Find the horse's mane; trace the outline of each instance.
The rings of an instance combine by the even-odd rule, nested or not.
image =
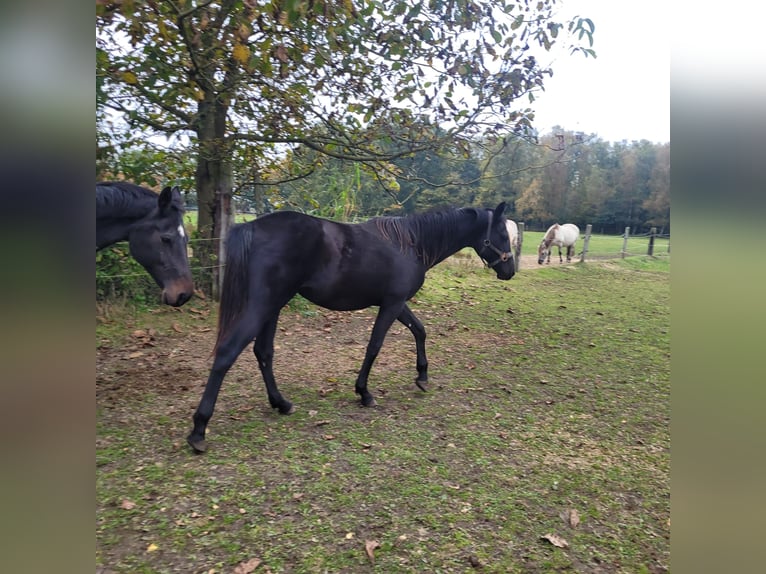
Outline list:
[[[158,194],[146,188],[124,181],[109,181],[96,183],[96,212],[98,217],[108,217],[115,216],[129,218],[146,216],[157,204]],[[174,197],[174,205],[179,208],[183,206],[177,205]]]
[[[459,222],[468,211],[478,214],[478,210],[471,208],[442,208],[402,217],[392,216],[375,218],[371,220],[382,236],[400,247],[402,251],[413,249],[426,266],[432,266],[443,258],[444,254],[454,246],[454,232]]]

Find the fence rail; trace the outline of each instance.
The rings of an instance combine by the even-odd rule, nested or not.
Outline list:
[[[128,255],[128,242],[121,242],[110,247],[97,254],[96,277],[97,301],[124,300],[128,299],[148,303],[159,299],[159,292],[154,282],[145,270]],[[647,233],[631,235],[630,228],[626,228],[624,234],[616,235],[593,234],[590,223],[578,240],[574,259],[579,261],[616,259],[635,256],[670,257],[670,235],[657,233],[654,228]],[[517,271],[523,270],[523,256],[537,256],[537,248],[545,232],[526,231],[523,222],[519,223],[519,244],[517,250]],[[201,276],[223,265],[196,266],[190,265],[194,277]],[[208,239],[189,239],[190,261],[194,256],[194,246],[212,240]],[[458,253],[458,257],[472,259],[470,251]],[[112,257],[102,255],[111,250],[120,255]],[[99,258],[107,260],[104,264]],[[554,251],[553,260],[558,252]]]

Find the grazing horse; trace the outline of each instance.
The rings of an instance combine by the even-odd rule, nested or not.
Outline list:
[[[159,195],[151,190],[126,182],[101,182],[96,184],[96,251],[120,241],[127,240],[131,254],[147,271],[162,290],[163,303],[177,307],[183,305],[193,295],[193,282],[188,260],[187,247],[188,238],[183,225],[184,204],[178,188],[165,187]]]
[[[579,236],[579,229],[576,225],[569,223],[561,225],[557,223],[549,227],[538,248],[538,263],[542,264],[545,260],[549,265],[552,246],[557,246],[560,259],[560,263],[563,263],[561,248],[564,245],[567,249],[567,262],[570,262],[575,252],[575,244]]]
[[[400,217],[380,217],[356,224],[341,223],[294,212],[276,212],[233,227],[227,238],[227,260],[221,296],[217,339],[214,350],[215,357],[203,395],[193,418],[194,426],[187,440],[196,453],[206,451],[205,433],[225,375],[245,347],[254,340],[253,349],[265,384],[270,405],[284,415],[294,412],[293,405],[280,394],[272,370],[275,334],[281,309],[297,294],[322,307],[342,311],[379,307],[365,355],[354,386],[363,406],[375,406],[375,400],[367,387],[368,375],[391,325],[396,319],[412,331],[416,346],[417,386],[424,391],[428,378],[424,327],[406,303],[421,287],[429,269],[464,247],[472,247],[501,280],[512,279],[515,270],[505,223],[503,202],[494,209],[458,208]]]

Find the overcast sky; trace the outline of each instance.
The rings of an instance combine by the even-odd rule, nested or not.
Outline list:
[[[645,139],[657,143],[670,142],[669,98],[670,94],[670,2],[658,0],[563,0],[559,9],[561,16],[578,15],[589,18],[595,23],[594,49],[599,57],[595,59],[577,54],[560,53],[549,57],[555,75],[545,81],[545,92],[540,92],[533,106],[536,111],[535,125],[539,133],[548,133],[553,126],[558,125],[568,130],[596,133],[601,139],[614,142]]]

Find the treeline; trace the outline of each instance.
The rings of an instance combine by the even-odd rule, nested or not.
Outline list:
[[[540,230],[555,222],[591,223],[595,233],[621,233],[627,225],[636,234],[655,226],[662,233],[668,233],[670,222],[670,145],[642,141],[614,143],[564,130],[535,139],[515,137],[475,145],[471,150],[455,148],[442,153],[422,152],[392,162],[385,171],[369,169],[363,164],[324,158],[309,176],[277,185],[242,185],[238,194],[239,208],[257,213],[288,207],[317,215],[348,220],[386,214],[403,214],[442,206],[495,205],[502,200],[508,201],[510,218],[525,222],[528,229]],[[286,162],[306,161],[312,151],[300,149],[287,157]]]

